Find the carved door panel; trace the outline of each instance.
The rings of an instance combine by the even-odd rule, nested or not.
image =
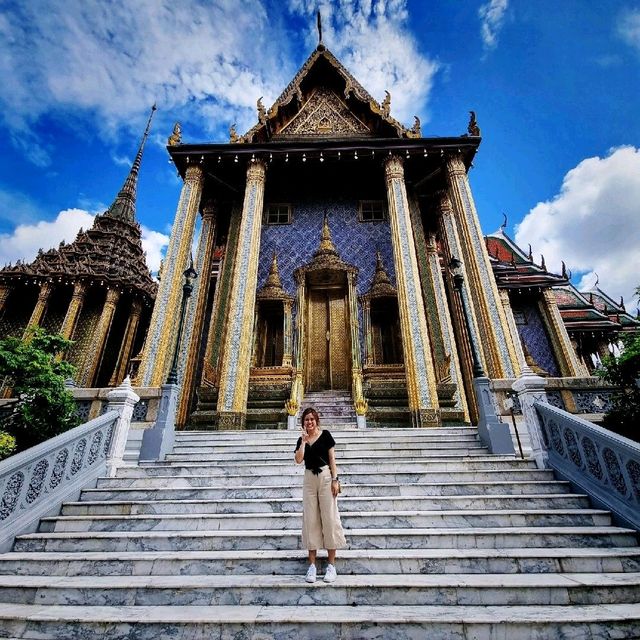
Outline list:
[[[308,294],[307,335],[307,355],[306,388],[310,391],[319,391],[329,388],[329,370],[328,343],[329,321],[326,294],[325,290],[318,290],[310,289]]]
[[[348,389],[350,377],[349,367],[350,357],[349,333],[346,295],[343,289],[309,289],[307,324],[308,325],[306,387],[310,391],[319,391],[329,389]]]
[[[330,373],[330,383],[332,389],[349,389],[349,374],[350,350],[348,337],[349,333],[347,313],[347,304],[345,291],[333,290],[328,292],[329,320],[329,351]]]

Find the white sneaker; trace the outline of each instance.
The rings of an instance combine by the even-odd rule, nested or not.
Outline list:
[[[315,564],[311,564],[308,569],[305,578],[306,582],[310,583],[314,583],[316,580],[317,572]]]
[[[324,578],[324,582],[331,583],[335,581],[337,577],[337,573],[334,565],[332,564],[328,564]]]

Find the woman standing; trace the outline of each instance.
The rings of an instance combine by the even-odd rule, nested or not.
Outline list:
[[[304,459],[305,467],[303,490],[303,513],[302,536],[303,545],[308,551],[309,566],[305,580],[311,583],[316,582],[316,555],[319,548],[327,548],[328,564],[324,578],[324,582],[334,582],[337,576],[335,565],[336,549],[346,547],[346,542],[341,523],[337,505],[337,498],[339,490],[338,476],[335,458],[335,441],[329,432],[320,428],[319,415],[314,408],[306,408],[302,415],[302,436],[298,439],[295,451],[295,462],[300,465]]]

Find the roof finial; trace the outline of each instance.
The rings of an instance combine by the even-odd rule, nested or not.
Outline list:
[[[568,275],[565,262],[563,261],[561,262],[562,266],[562,274],[561,274],[563,278],[567,279]]]
[[[541,254],[541,262],[540,266],[545,272],[546,270],[546,266],[545,259],[543,254]]]
[[[503,223],[500,227],[501,231],[502,230],[506,229],[508,221],[507,214],[503,212],[502,214],[504,219]]]
[[[533,262],[533,258],[532,247],[530,243],[528,246],[528,258],[530,262]]]
[[[151,108],[151,111],[134,162],[122,188],[113,203],[107,211],[106,215],[128,222],[135,222],[135,207],[136,201],[137,181],[144,148],[150,129],[151,123],[154,113],[157,109],[155,102]]]
[[[317,19],[318,41],[318,48],[324,48],[322,33],[322,28],[321,13],[319,9],[317,12]]]
[[[594,288],[598,286],[599,282],[599,276],[595,271],[594,273],[596,277],[596,280],[593,286]]]

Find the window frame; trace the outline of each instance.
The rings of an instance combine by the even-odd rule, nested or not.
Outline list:
[[[292,224],[293,218],[293,206],[289,203],[277,202],[268,203],[264,208],[263,215],[263,224],[273,226]],[[271,209],[273,208],[278,208],[277,221],[271,221],[270,218]],[[287,221],[281,221],[280,219],[283,208],[286,208],[287,216]]]
[[[376,223],[385,222],[388,218],[387,213],[387,209],[383,200],[377,199],[370,199],[366,200],[358,200],[358,221],[366,223]],[[381,217],[375,217],[365,218],[363,214],[363,210],[366,206],[370,206],[373,205],[380,206]],[[371,214],[375,212],[373,207],[371,207]]]

